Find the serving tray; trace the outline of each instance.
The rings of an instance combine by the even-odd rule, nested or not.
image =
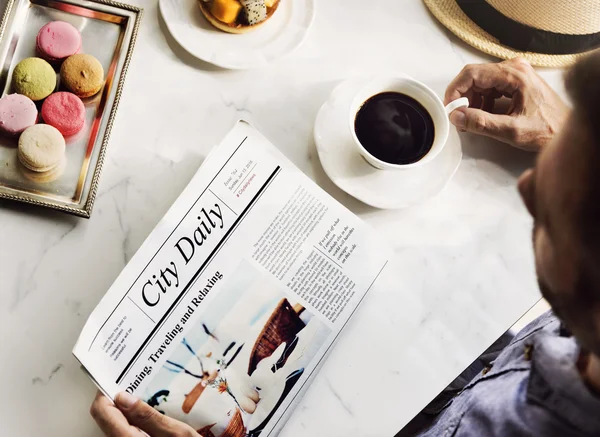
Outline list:
[[[0,137],[0,197],[25,202],[55,209],[87,218],[91,215],[110,134],[115,118],[124,82],[143,12],[140,8],[108,0],[75,0],[65,1],[43,0],[9,0],[0,25],[0,88],[2,96],[16,92],[12,89],[11,78],[13,69],[18,62],[27,57],[36,56],[36,36],[42,26],[51,21],[59,20],[69,22],[80,31],[83,41],[81,52],[95,56],[103,66],[105,74],[105,85],[97,95],[83,99],[86,109],[84,129],[76,135],[67,139],[66,160],[63,173],[54,180],[44,180],[44,176],[26,170],[17,159],[17,138]],[[61,90],[60,81],[57,74],[57,90]],[[42,102],[37,102],[38,113]]]

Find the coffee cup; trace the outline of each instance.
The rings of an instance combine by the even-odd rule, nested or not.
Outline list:
[[[437,94],[424,84],[407,76],[398,76],[396,77],[382,77],[373,79],[357,93],[352,102],[349,117],[350,130],[358,151],[369,164],[378,169],[385,170],[403,170],[422,166],[433,160],[443,149],[447,142],[450,128],[449,115],[456,109],[469,106],[468,98],[460,98],[445,106]],[[387,93],[394,93],[402,96],[419,107],[420,112],[425,111],[430,117],[424,117],[418,118],[419,123],[427,118],[428,127],[423,124],[423,130],[428,132],[430,143],[419,158],[407,163],[394,163],[381,159],[369,151],[361,141],[357,132],[357,118],[364,105],[376,97],[388,95]],[[373,130],[378,129],[374,125]],[[393,143],[388,147],[394,147]]]

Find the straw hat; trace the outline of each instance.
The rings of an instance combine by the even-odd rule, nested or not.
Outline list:
[[[484,52],[503,59],[509,59],[519,56],[526,58],[534,65],[548,67],[556,67],[569,66],[586,53],[600,47],[600,0],[424,0],[426,5],[437,19],[452,32],[469,44]]]

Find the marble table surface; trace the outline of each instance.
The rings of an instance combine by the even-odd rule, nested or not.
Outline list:
[[[115,124],[92,218],[88,220],[0,200],[0,421],[3,435],[25,437],[101,436],[87,410],[96,390],[70,352],[89,313],[190,179],[210,149],[241,116],[251,121],[304,172],[342,203],[382,233],[395,246],[404,279],[394,290],[367,298],[284,429],[281,436],[391,436],[410,420],[433,396],[539,299],[530,244],[531,221],[517,195],[514,181],[535,157],[484,138],[462,135],[464,158],[455,177],[441,194],[422,205],[398,211],[373,210],[339,190],[328,179],[320,166],[313,139],[313,125],[317,111],[333,88],[343,79],[383,72],[405,72],[430,84],[439,94],[466,63],[493,61],[468,47],[437,24],[420,0],[318,0],[316,19],[306,42],[296,52],[264,69],[249,71],[224,71],[190,57],[168,34],[155,0],[127,0],[146,9]],[[562,72],[545,70],[542,75],[562,93]]]

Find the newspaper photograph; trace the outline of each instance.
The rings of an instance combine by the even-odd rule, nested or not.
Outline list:
[[[195,176],[110,288],[87,321],[73,352],[96,385],[112,399],[122,390],[134,395],[164,414],[189,424],[205,437],[269,436],[277,434],[347,322],[388,265],[392,252],[369,227],[313,183],[248,123],[241,121],[209,155]]]
[[[330,329],[298,302],[290,298],[276,281],[255,269],[243,260],[229,282],[225,284],[219,294],[207,307],[201,317],[181,340],[146,389],[142,399],[169,416],[188,423],[202,435],[233,436],[243,435],[258,436],[280,403],[293,388],[331,333]]]

